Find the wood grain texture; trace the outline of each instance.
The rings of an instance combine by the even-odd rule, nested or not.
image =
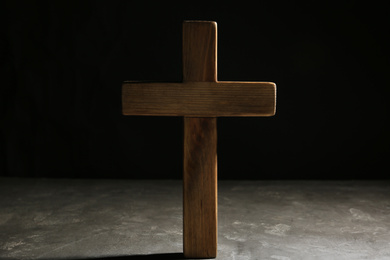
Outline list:
[[[174,83],[145,83],[125,82],[123,85],[123,115],[181,116],[204,117],[248,116],[271,116],[275,114],[276,92],[276,87],[274,83],[266,82],[196,82]]]
[[[216,117],[206,118],[184,117],[184,154],[183,189],[183,246],[184,256],[188,258],[211,258],[216,257],[217,253],[217,127]],[[194,22],[188,21],[183,23],[183,81],[186,82],[216,82],[217,80],[217,43],[217,27],[215,22]],[[182,87],[190,87],[188,84]]]
[[[208,21],[185,21],[183,24],[183,81],[194,81],[217,82],[217,26],[216,22]]]
[[[188,258],[207,258],[216,257],[217,251],[217,131],[216,118],[192,118],[184,117],[184,164],[183,187],[183,234],[184,256]]]

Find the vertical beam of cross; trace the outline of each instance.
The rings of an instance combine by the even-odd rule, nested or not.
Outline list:
[[[209,258],[216,257],[217,251],[217,122],[216,117],[184,117],[184,161],[183,184],[183,234],[184,256],[190,258]],[[184,22],[183,27],[183,82],[217,82],[217,27],[215,22],[199,22]]]

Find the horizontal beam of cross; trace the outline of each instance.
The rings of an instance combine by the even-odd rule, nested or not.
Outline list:
[[[124,115],[159,116],[178,116],[203,117],[271,116],[275,114],[276,92],[276,84],[269,82],[195,82],[171,83],[124,82],[122,89],[122,109]]]

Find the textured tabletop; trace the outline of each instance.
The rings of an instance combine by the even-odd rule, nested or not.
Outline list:
[[[58,179],[16,179],[0,178],[0,260],[23,259],[119,259],[182,259],[182,181],[98,180]],[[219,181],[219,224],[218,259],[390,259],[390,181]]]

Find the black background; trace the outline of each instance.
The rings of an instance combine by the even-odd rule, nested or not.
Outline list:
[[[389,13],[388,8],[364,2],[340,1],[336,4],[322,2],[314,5],[281,1],[232,2],[168,1],[24,1],[5,1],[1,5],[2,29],[0,42],[1,82],[0,98],[1,106],[0,172],[2,176],[104,178],[182,178],[182,118],[168,117],[126,117],[121,115],[121,83],[125,80],[148,80],[181,81],[181,33],[183,20],[213,20],[218,22],[218,80],[269,81],[277,83],[277,114],[269,118],[218,118],[219,179],[360,179],[389,178],[388,160],[390,144],[389,127]]]

